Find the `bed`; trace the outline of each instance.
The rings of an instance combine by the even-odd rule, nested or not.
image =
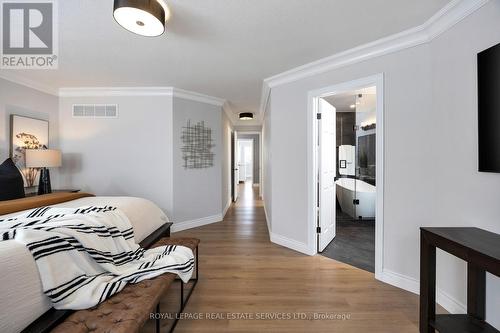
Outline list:
[[[22,243],[10,241],[0,241],[0,267],[1,271],[0,278],[0,332],[7,333],[20,331],[52,308],[51,304],[48,298],[44,295],[37,267],[31,254]],[[111,205],[119,208],[127,215],[134,229],[134,236],[136,243],[143,242],[168,222],[168,218],[158,206],[146,199],[130,197],[118,197],[92,196],[80,193],[71,195],[67,194],[62,194],[43,196],[2,202],[0,206],[0,221],[20,214],[24,211],[36,207],[49,205],[54,206],[72,208],[93,205]]]

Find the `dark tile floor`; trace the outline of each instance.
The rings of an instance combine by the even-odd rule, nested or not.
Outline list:
[[[374,272],[375,252],[375,220],[354,220],[338,208],[336,214],[336,237],[325,249],[321,254],[329,258],[340,261],[367,271]]]

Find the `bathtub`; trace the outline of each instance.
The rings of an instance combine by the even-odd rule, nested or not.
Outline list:
[[[341,178],[336,181],[336,194],[342,210],[350,216],[356,219],[360,218],[367,219],[375,219],[375,214],[376,192],[376,187],[363,181],[350,178]],[[354,205],[353,202],[354,198],[359,200],[359,205]]]

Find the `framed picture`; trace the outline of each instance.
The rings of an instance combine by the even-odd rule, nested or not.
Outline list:
[[[48,121],[15,115],[11,115],[10,120],[11,135],[10,156],[23,175],[25,187],[31,187],[38,183],[38,169],[26,168],[25,163],[25,149],[47,149],[49,140],[49,123]]]

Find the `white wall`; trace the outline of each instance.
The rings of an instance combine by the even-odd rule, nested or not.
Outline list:
[[[234,130],[236,131],[247,132],[260,132],[262,128],[262,126],[256,125],[237,125],[239,126],[234,126]]]
[[[35,90],[0,78],[0,164],[9,157],[10,151],[10,115],[12,114],[30,117],[49,121],[49,148],[59,148],[59,130],[58,107],[58,97]],[[51,179],[54,189],[59,186],[58,178],[56,169],[51,171]]]
[[[174,223],[186,222],[218,216],[218,221],[224,208],[222,202],[222,187],[224,186],[222,177],[223,151],[222,110],[220,106],[164,95],[166,96],[126,96],[60,97],[61,146],[64,158],[61,174],[62,181],[68,186],[78,188],[99,195],[118,195],[144,197],[153,201],[163,209]],[[189,118],[192,123],[203,121],[211,128],[215,146],[214,166],[206,169],[183,169],[181,131]],[[72,104],[119,104],[119,117],[115,119],[72,118]]]
[[[262,176],[260,187],[266,215],[266,218],[269,230],[271,233],[272,223],[272,155],[271,132],[271,109],[268,107],[270,100],[269,98],[264,116],[262,128]]]
[[[173,138],[172,127],[173,123],[172,96],[112,96],[107,97],[60,97],[61,146],[63,153],[63,167],[61,171],[62,181],[68,186],[78,188],[99,195],[118,195],[143,197],[156,202],[170,217],[172,213],[172,156]],[[118,104],[119,114],[118,119],[89,119],[72,117],[72,105],[81,103]]]
[[[265,175],[272,173],[272,179],[264,177],[264,188],[272,187],[272,202],[265,201],[268,214],[272,214],[272,232],[300,244],[307,245],[307,174],[306,170],[307,146],[307,93],[312,90],[380,73],[385,74],[385,144],[384,239],[383,266],[387,273],[393,272],[408,284],[415,286],[419,276],[419,226],[463,225],[480,227],[499,233],[500,229],[497,218],[500,214],[500,206],[496,204],[500,195],[500,175],[477,173],[477,120],[475,63],[477,52],[500,41],[500,1],[490,1],[487,5],[458,24],[445,34],[429,43],[414,47],[275,87],[271,91],[270,123],[264,125],[265,137],[272,133],[272,142],[265,145],[272,150],[272,165],[267,164]],[[465,265],[459,261],[440,254],[438,258],[438,286],[446,297],[440,298],[456,309],[465,303]],[[499,300],[500,284],[489,277],[487,320],[500,327],[499,318],[492,315],[500,310]]]
[[[489,1],[486,6],[440,37],[431,44],[432,60],[432,70],[433,109],[437,117],[437,123],[442,125],[438,128],[440,149],[435,148],[437,160],[436,185],[437,195],[436,214],[433,220],[435,224],[450,226],[473,226],[500,233],[500,208],[498,204],[500,196],[500,174],[482,173],[478,172],[477,117],[477,72],[476,53],[500,42],[500,0]],[[442,289],[465,303],[465,263],[439,252],[438,259],[438,282]],[[500,329],[500,279],[489,275],[487,287],[487,318]]]
[[[190,221],[210,217],[221,220],[222,202],[222,156],[223,152],[222,143],[222,107],[174,97],[173,106],[173,144],[174,148],[173,161],[173,211],[172,218],[175,223]],[[215,154],[213,167],[200,169],[184,169],[181,150],[182,144],[181,137],[182,127],[186,125],[189,119],[192,125],[203,120],[206,126],[212,128],[212,138],[215,146],[212,150]]]

